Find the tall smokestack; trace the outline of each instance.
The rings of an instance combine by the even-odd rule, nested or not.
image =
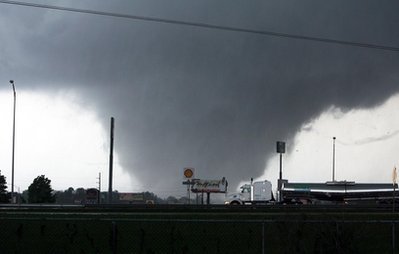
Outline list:
[[[113,151],[114,133],[114,119],[115,118],[111,117],[110,132],[110,149],[109,168],[109,185],[108,194],[108,203],[112,203],[112,191],[113,173]]]

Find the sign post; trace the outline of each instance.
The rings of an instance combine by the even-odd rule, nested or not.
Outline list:
[[[225,177],[224,177],[220,180],[213,180],[193,179],[191,182],[192,187],[191,190],[194,193],[201,193],[202,195],[202,205],[203,203],[203,196],[205,192],[207,196],[207,200],[206,202],[208,206],[210,203],[210,193],[227,193],[227,189],[228,183]]]
[[[187,184],[187,190],[188,204],[192,203],[191,202],[190,198],[190,191],[191,181],[194,176],[194,168],[190,168],[186,167],[188,168],[184,168],[183,174],[186,181],[182,184]]]

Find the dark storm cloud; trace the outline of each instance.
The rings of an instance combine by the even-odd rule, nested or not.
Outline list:
[[[1,26],[0,35],[4,43],[0,49],[3,54],[0,76],[6,79],[12,74],[22,84],[28,84],[42,90],[70,87],[78,90],[89,103],[95,105],[106,129],[111,115],[116,117],[116,147],[123,168],[138,177],[145,186],[152,186],[153,190],[172,190],[181,186],[182,167],[189,166],[197,168],[197,176],[208,179],[225,177],[235,186],[239,181],[262,175],[267,159],[273,154],[276,140],[289,140],[303,124],[332,105],[346,109],[372,107],[379,104],[399,90],[399,52],[394,52],[251,34],[99,16],[1,5],[2,20],[13,26]],[[212,1],[173,1],[167,4],[155,1],[129,2],[117,4],[102,2],[96,6],[87,1],[78,7],[223,25],[394,46],[399,46],[398,14],[399,4],[394,1],[381,3],[370,1],[335,1],[331,3],[312,1],[282,1],[270,2],[226,1],[216,3]]]

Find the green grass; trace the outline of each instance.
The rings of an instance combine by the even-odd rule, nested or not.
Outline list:
[[[328,210],[319,211],[315,210],[295,211],[280,209],[257,211],[232,211],[228,210],[218,211],[207,210],[173,211],[166,209],[133,211],[135,210],[106,210],[102,209],[82,210],[16,210],[0,211],[0,253],[241,253],[392,253],[392,241],[393,225],[399,229],[398,215],[388,212],[376,212]],[[399,245],[399,230],[395,236],[396,249]]]

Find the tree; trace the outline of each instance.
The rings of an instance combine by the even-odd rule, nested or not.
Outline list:
[[[168,196],[166,200],[167,204],[177,204],[178,203],[178,199],[177,198],[173,196]]]
[[[75,202],[82,204],[83,204],[86,196],[86,190],[82,187],[78,188],[77,188],[75,192]]]
[[[164,203],[164,200],[158,197],[158,196],[151,192],[146,191],[146,192],[143,193],[144,197],[144,199],[147,203],[147,201],[151,201],[151,199],[154,203],[159,204]]]
[[[73,188],[71,187],[70,186],[67,190],[61,191],[57,191],[56,194],[56,203],[63,204],[73,204],[74,202],[75,196],[75,192]]]
[[[29,186],[28,191],[28,199],[29,203],[54,203],[55,201],[55,195],[53,194],[53,190],[51,187],[51,180],[47,178],[43,175],[36,177],[31,185]]]
[[[9,203],[9,195],[7,191],[6,179],[4,175],[1,175],[1,171],[0,174],[0,203]]]

